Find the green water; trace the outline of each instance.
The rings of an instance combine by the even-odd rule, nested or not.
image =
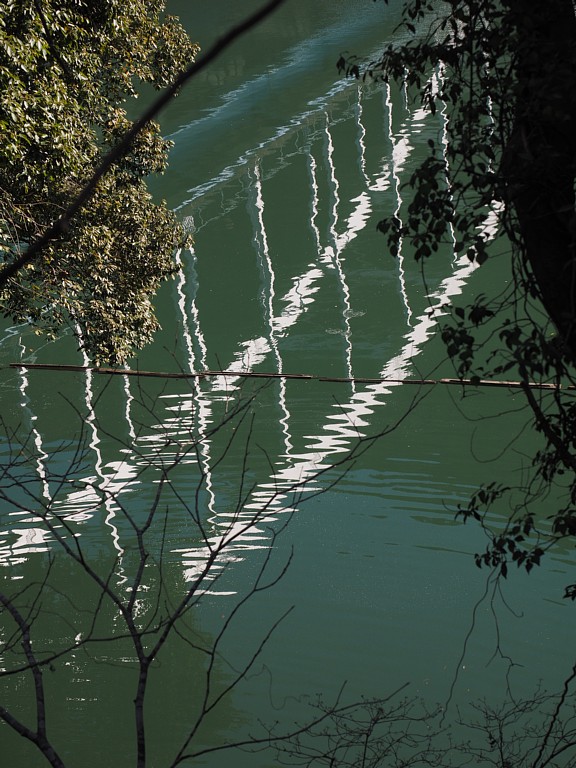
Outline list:
[[[205,689],[210,650],[226,628],[211,669],[211,696],[227,688],[283,613],[288,613],[245,676],[205,718],[190,744],[194,751],[260,735],[259,721],[287,730],[310,715],[302,696],[333,701],[345,682],[343,701],[389,694],[405,684],[404,695],[447,708],[447,723],[483,696],[497,703],[510,685],[516,697],[531,693],[540,682],[554,690],[569,669],[574,610],[561,599],[571,565],[570,552],[555,552],[536,575],[514,574],[494,600],[484,599],[489,574],[474,568],[473,553],[486,547],[480,531],[454,522],[455,509],[485,480],[518,483],[535,443],[519,396],[504,390],[480,390],[464,397],[459,387],[401,385],[406,378],[452,376],[430,309],[507,279],[498,262],[478,270],[446,249],[426,266],[426,283],[407,249],[394,261],[375,227],[381,216],[406,209],[404,184],[430,138],[442,139],[445,118],[424,116],[398,89],[339,80],[334,64],[341,51],[371,52],[394,35],[400,3],[289,0],[285,8],[243,40],[185,90],[162,118],[163,132],[174,140],[169,172],[152,184],[194,233],[194,248],[180,254],[182,272],[158,297],[162,331],[130,367],[148,371],[227,371],[226,375],[197,380],[134,378],[2,368],[1,381],[5,430],[1,458],[17,485],[4,476],[0,555],[7,594],[29,587],[22,602],[29,604],[46,576],[50,586],[35,605],[34,648],[55,654],[79,637],[79,647],[54,661],[44,675],[51,738],[70,767],[134,764],[133,698],[136,675],[134,652],[109,604],[91,624],[99,592],[65,555],[42,519],[59,520],[66,543],[76,540],[89,562],[125,598],[138,563],[134,531],[153,507],[163,476],[169,477],[149,533],[150,553],[137,603],[142,622],[163,616],[199,575],[211,545],[233,537],[200,589],[182,634],[168,643],[152,667],[146,713],[151,766],[170,765],[198,711]],[[5,328],[0,347],[3,367],[14,361],[84,363],[69,337],[46,345],[26,327]],[[257,3],[172,2],[170,6],[204,47]],[[3,677],[0,703],[33,723],[31,678]],[[41,766],[47,764],[28,743],[1,725],[2,766]],[[274,753],[234,751],[188,760],[185,765],[276,766]],[[234,607],[248,594],[271,551],[266,584],[292,559],[279,583],[253,596],[236,616]],[[236,374],[247,371],[320,377],[394,379],[390,384],[293,378],[245,379]],[[14,628],[4,613],[4,643]],[[98,642],[81,645],[91,631]]]

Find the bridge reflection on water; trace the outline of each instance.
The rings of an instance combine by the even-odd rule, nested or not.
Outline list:
[[[42,518],[47,514],[60,518],[83,534],[88,521],[103,514],[111,541],[121,557],[123,550],[118,501],[142,494],[143,467],[161,470],[178,458],[180,477],[195,468],[195,481],[182,480],[192,490],[200,475],[206,519],[206,540],[173,547],[187,578],[192,578],[205,560],[207,549],[223,538],[234,542],[226,550],[226,558],[241,558],[246,550],[268,546],[264,528],[286,510],[291,510],[303,484],[314,490],[318,473],[346,455],[363,438],[379,430],[377,413],[386,406],[397,383],[415,373],[418,358],[434,331],[443,306],[460,293],[475,267],[467,258],[444,254],[427,281],[428,293],[423,291],[419,268],[402,247],[395,262],[385,251],[385,239],[375,234],[375,223],[385,214],[405,215],[403,193],[413,156],[424,152],[428,138],[446,140],[445,114],[432,116],[409,104],[405,94],[386,85],[368,88],[342,80],[262,144],[252,148],[208,183],[191,190],[178,212],[195,235],[195,249],[178,254],[182,267],[174,286],[171,327],[165,325],[160,344],[172,335],[177,337],[177,363],[184,371],[199,372],[216,367],[229,373],[160,394],[153,407],[156,420],[145,429],[133,420],[140,384],[123,377],[123,443],[111,451],[109,428],[103,431],[93,373],[84,374],[83,397],[90,469],[74,467],[72,491],[50,480],[49,455],[29,387],[31,372],[20,372],[21,402],[29,413],[39,504],[13,509],[0,548],[3,563],[17,563],[52,546]],[[274,415],[267,414],[264,432],[278,434],[273,456],[269,451],[248,498],[231,513],[213,471],[221,456],[210,433],[243,391],[240,373],[250,371],[297,372],[346,377],[369,376],[397,382],[343,384],[336,400],[317,402],[313,435],[309,421],[293,414],[301,406],[292,400],[295,391],[282,376],[276,380]],[[198,449],[182,452],[194,440]],[[492,234],[488,215],[485,237]]]

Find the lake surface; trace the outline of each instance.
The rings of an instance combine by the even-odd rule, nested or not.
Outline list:
[[[134,764],[133,701],[136,676],[134,653],[109,605],[90,623],[99,596],[64,554],[47,520],[126,596],[139,563],[134,532],[160,499],[149,537],[150,553],[137,600],[143,624],[152,627],[203,572],[211,549],[226,546],[200,583],[183,633],[167,645],[152,668],[147,714],[151,766],[170,765],[203,699],[208,678],[214,698],[240,674],[279,618],[286,615],[242,678],[204,719],[190,747],[198,751],[243,739],[258,731],[260,721],[283,732],[311,715],[307,705],[318,695],[332,703],[346,682],[341,702],[399,694],[446,710],[444,725],[456,722],[475,702],[530,695],[539,685],[555,690],[571,667],[574,610],[561,599],[573,560],[570,552],[555,551],[536,574],[514,574],[498,588],[473,560],[487,544],[478,528],[454,521],[455,512],[482,482],[519,483],[535,445],[520,395],[501,388],[464,392],[460,387],[401,383],[455,375],[436,333],[444,305],[508,279],[503,265],[489,263],[480,270],[447,248],[421,270],[406,247],[393,259],[375,225],[384,215],[407,210],[406,180],[431,139],[444,140],[445,116],[429,117],[398,88],[339,79],[335,63],[342,51],[370,54],[395,35],[401,2],[386,5],[359,0],[293,1],[237,44],[185,90],[162,118],[162,131],[174,141],[169,171],[151,184],[194,234],[194,247],[179,254],[183,270],[157,297],[162,329],[130,368],[153,372],[227,372],[202,378],[186,379],[8,368],[10,362],[86,364],[70,337],[48,344],[24,326],[5,328],[0,344],[4,431],[0,553],[5,592],[28,590],[37,648],[57,653],[76,637],[79,644],[45,671],[51,736],[68,766]],[[258,3],[173,2],[168,5],[204,48]],[[274,753],[234,751],[199,756],[183,765],[275,767]],[[3,766],[47,765],[28,743],[1,726]],[[5,676],[0,703],[33,720],[31,680]],[[4,615],[3,642],[9,643],[11,622]],[[34,603],[43,578],[51,585]],[[259,590],[236,612],[256,583]]]

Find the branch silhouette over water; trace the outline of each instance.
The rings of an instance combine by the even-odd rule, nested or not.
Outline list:
[[[114,503],[117,529],[124,546],[106,558],[91,549],[73,517],[59,514],[56,496],[79,487],[78,474],[91,447],[85,439],[72,462],[59,471],[65,459],[66,444],[47,481],[56,489],[52,498],[42,500],[37,493],[38,479],[22,470],[25,464],[35,464],[34,444],[13,444],[12,459],[5,471],[0,500],[13,504],[24,497],[50,535],[53,545],[40,580],[11,580],[0,592],[0,615],[8,632],[2,635],[0,680],[11,700],[0,705],[0,720],[35,747],[38,755],[54,768],[76,765],[73,748],[77,743],[70,722],[65,737],[53,726],[58,718],[58,700],[45,694],[51,675],[77,674],[74,661],[78,653],[98,661],[100,679],[117,672],[119,662],[132,669],[131,683],[122,689],[117,708],[133,715],[132,745],[137,768],[149,767],[154,741],[151,710],[159,707],[159,683],[175,648],[183,648],[195,675],[194,698],[185,723],[166,722],[162,731],[168,734],[163,765],[172,768],[223,753],[268,751],[282,763],[320,768],[367,768],[385,764],[393,768],[469,765],[471,753],[482,764],[543,768],[561,755],[571,757],[576,746],[576,716],[568,679],[560,698],[538,692],[523,701],[508,701],[499,710],[482,702],[474,707],[476,720],[464,719],[454,737],[442,721],[442,710],[411,695],[408,683],[374,698],[345,701],[345,686],[329,698],[303,694],[287,702],[280,718],[272,723],[255,717],[246,728],[224,741],[206,742],[205,726],[253,676],[269,642],[293,609],[280,605],[250,645],[237,654],[230,647],[235,622],[244,621],[257,600],[283,580],[292,559],[291,547],[280,553],[280,538],[298,505],[326,491],[331,475],[323,468],[316,473],[328,480],[322,488],[311,487],[311,476],[271,495],[263,506],[245,515],[246,503],[254,488],[249,465],[250,448],[254,441],[253,396],[238,400],[208,436],[196,437],[192,423],[187,437],[174,440],[171,458],[139,453],[139,479],[155,489],[143,504],[121,488],[103,487],[93,478],[94,510],[101,509],[107,501]],[[200,441],[221,436],[218,464],[241,442],[244,468],[225,528],[216,534],[206,516],[206,477],[200,452]],[[222,613],[211,637],[202,629],[197,612],[208,605],[216,585],[226,589],[234,547],[247,531],[258,528],[267,545],[238,594],[222,593]],[[175,579],[168,555],[174,533],[195,540],[206,556],[190,580]],[[181,486],[190,476],[189,459],[196,459],[195,488],[187,494]],[[337,466],[340,478],[362,448],[361,444]],[[137,433],[146,429],[147,403],[141,402],[142,418],[134,422]],[[32,707],[21,710],[14,696],[18,689]],[[280,519],[274,506],[276,499],[283,500],[284,517]],[[70,682],[65,682],[63,695],[70,696]],[[461,740],[471,731],[473,744]],[[238,568],[234,568],[234,584],[238,586]],[[177,473],[186,464],[185,477]],[[540,727],[535,738],[535,717]]]

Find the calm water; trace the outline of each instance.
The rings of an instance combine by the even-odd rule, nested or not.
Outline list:
[[[60,552],[41,517],[60,520],[67,542],[76,538],[89,558],[125,596],[136,564],[134,535],[125,513],[140,525],[151,509],[165,474],[169,479],[150,534],[151,555],[138,601],[143,622],[163,614],[202,570],[210,547],[231,540],[198,592],[202,596],[187,617],[186,636],[169,644],[153,668],[148,710],[151,766],[169,765],[203,697],[208,657],[196,648],[219,646],[213,660],[211,696],[218,695],[247,663],[273,623],[293,606],[248,673],[205,720],[193,743],[199,750],[254,734],[258,719],[287,726],[308,715],[300,697],[319,694],[332,701],[346,680],[345,700],[387,695],[406,683],[405,695],[446,707],[448,722],[482,696],[498,702],[510,683],[515,696],[558,684],[569,667],[574,610],[560,599],[569,578],[570,552],[557,552],[537,574],[510,578],[502,595],[483,600],[489,575],[475,568],[472,555],[486,545],[476,528],[454,523],[454,511],[483,481],[519,482],[533,443],[519,397],[502,389],[463,394],[459,388],[402,386],[404,379],[453,375],[437,338],[434,308],[507,279],[497,262],[478,271],[448,250],[427,264],[425,283],[407,248],[394,261],[374,226],[383,215],[406,210],[404,183],[429,138],[443,139],[446,118],[425,116],[399,89],[338,80],[335,63],[341,51],[371,52],[395,33],[399,3],[291,0],[281,12],[241,42],[185,91],[163,117],[163,131],[174,140],[170,170],[152,185],[194,233],[194,249],[180,254],[182,272],[158,297],[162,331],[131,367],[147,371],[227,371],[226,375],[187,381],[9,369],[10,362],[84,363],[70,338],[44,344],[27,327],[5,328],[0,346],[4,425],[3,462],[20,485],[4,484],[0,558],[7,593],[42,582],[54,557],[36,625],[36,648],[55,650],[90,631],[94,591]],[[95,643],[63,656],[46,674],[51,734],[69,766],[128,765],[135,761],[131,705],[135,682],[134,650],[120,637],[113,643]],[[257,3],[170,3],[203,48]],[[0,727],[4,766],[42,766],[44,760],[6,727]],[[4,678],[0,703],[31,719],[30,680]],[[188,760],[187,765],[277,766],[270,753],[240,753]],[[274,580],[293,552],[291,565],[279,583],[255,596],[229,624],[227,620],[254,583],[272,546],[267,582]],[[96,622],[95,637],[119,633],[117,615],[104,609]],[[247,371],[315,377],[250,379],[237,375]],[[392,379],[386,383],[318,379]],[[245,411],[234,417],[238,404],[249,401]]]

